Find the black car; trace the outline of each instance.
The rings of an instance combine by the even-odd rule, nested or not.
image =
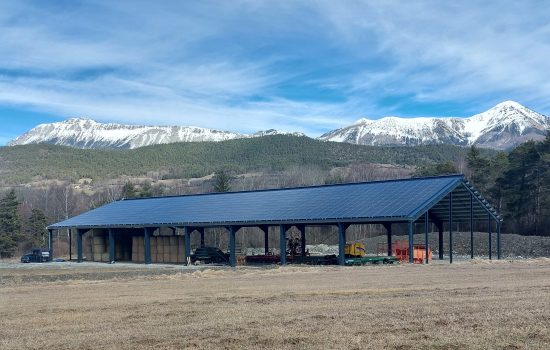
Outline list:
[[[229,260],[229,254],[222,251],[218,248],[214,247],[201,247],[196,249],[194,254],[191,257],[192,262],[200,261],[204,263],[227,263]]]
[[[41,249],[33,249],[33,250],[26,253],[21,257],[21,263],[39,263],[46,262],[50,261],[49,251]]]

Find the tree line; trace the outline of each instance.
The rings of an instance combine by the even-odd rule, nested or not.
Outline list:
[[[483,195],[504,217],[503,229],[507,232],[512,232],[523,235],[550,235],[550,131],[543,141],[528,141],[520,145],[508,153],[500,152],[490,155],[483,155],[481,150],[475,146],[471,147],[466,156],[467,168],[465,172],[468,178]],[[414,176],[441,175],[459,173],[457,166],[451,160],[439,163],[426,165],[418,168]]]

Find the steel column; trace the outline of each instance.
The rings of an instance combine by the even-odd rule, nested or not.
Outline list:
[[[269,226],[260,226],[260,228],[264,233],[264,254],[267,255],[268,255],[269,251]]]
[[[393,255],[392,242],[392,224],[390,223],[386,223],[382,225],[385,227],[385,228],[387,232],[387,254],[388,256],[392,256]]]
[[[488,245],[489,255],[489,259],[492,260],[492,243],[491,220],[491,216],[492,215],[488,214],[488,236],[489,240]]]
[[[453,209],[452,205],[453,203],[453,196],[452,192],[450,193],[449,194],[449,261],[452,265],[453,259],[453,217],[452,219]]]
[[[185,256],[186,262],[191,263],[190,258],[191,260],[191,235],[192,229],[188,227],[184,227],[184,238],[185,252]]]
[[[443,236],[443,223],[441,223],[437,226],[438,228],[438,236],[439,254],[439,260],[443,260],[444,258]]]
[[[205,229],[206,228],[202,227],[198,229],[200,234],[200,247],[205,247]]]
[[[230,266],[232,267],[236,267],[237,265],[236,250],[236,232],[238,229],[237,230],[235,226],[229,226],[229,238],[230,262]]]
[[[338,261],[339,265],[345,265],[345,254],[346,236],[346,232],[347,226],[342,223],[338,223],[338,230],[339,246],[339,250]]]
[[[85,232],[85,230],[77,229],[77,261],[78,263],[82,263],[83,261],[83,243],[82,239]]]
[[[409,263],[414,263],[414,244],[413,239],[414,241],[413,230],[413,222],[408,222],[408,226],[409,254]]]
[[[429,262],[429,213],[428,209],[425,214],[425,259],[425,263],[428,264]]]
[[[304,258],[306,254],[306,238],[305,229],[305,225],[297,225],[296,227],[300,230],[301,238],[301,254],[302,258]]]
[[[50,261],[53,261],[53,256],[54,252],[53,245],[53,230],[49,229],[48,232],[48,245],[49,255]]]
[[[72,229],[68,229],[69,239],[69,261],[73,260],[72,259]]]
[[[285,265],[286,263],[286,226],[284,225],[279,225],[279,231],[280,255],[280,261],[281,265]]]
[[[474,195],[470,194],[470,251],[471,259],[475,258],[474,257],[474,244],[473,225],[473,196]]]
[[[113,229],[109,228],[111,229],[108,229],[109,249],[109,263],[113,263],[115,260],[115,245]]]
[[[497,221],[497,227],[496,225],[497,235],[497,259],[500,260],[501,258],[501,231],[500,233],[501,226],[500,222]]]
[[[144,228],[144,263],[147,264],[151,264],[151,250],[150,237],[151,233],[150,228]]]

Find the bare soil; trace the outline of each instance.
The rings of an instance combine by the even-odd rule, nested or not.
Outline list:
[[[519,261],[498,261],[474,260],[452,264],[436,262],[429,265],[407,265],[352,267],[314,267],[292,266],[280,268],[198,269],[170,266],[147,267],[128,264],[103,265],[97,264],[49,264],[24,267],[12,264],[0,265],[0,349],[7,349],[153,349],[265,349],[406,349],[434,348],[443,349],[550,349],[550,258]]]

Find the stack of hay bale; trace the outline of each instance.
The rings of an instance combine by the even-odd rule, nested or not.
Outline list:
[[[109,258],[107,240],[105,234],[94,230],[91,234],[87,234],[84,239],[83,245],[84,245],[83,253],[88,261],[108,262]]]
[[[151,263],[185,263],[184,248],[184,236],[150,236],[151,252]],[[132,243],[132,262],[144,262],[144,236],[134,236]]]

